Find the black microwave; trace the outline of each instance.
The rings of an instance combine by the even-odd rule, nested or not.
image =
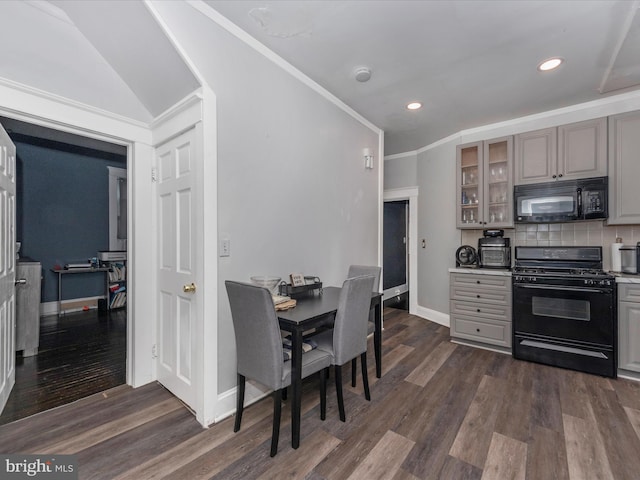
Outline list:
[[[608,197],[608,176],[583,179],[558,181],[538,184],[518,185],[514,186],[514,218],[516,223],[555,223],[599,219],[606,219],[608,215],[607,201]]]

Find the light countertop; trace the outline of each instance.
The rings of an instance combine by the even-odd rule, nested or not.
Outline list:
[[[608,272],[613,275],[614,275],[616,279],[616,283],[625,283],[640,284],[640,275],[637,275],[620,273]]]
[[[460,267],[456,268],[449,268],[449,273],[459,273],[470,274],[483,275],[506,276],[512,276],[512,271],[505,269],[495,269],[472,267],[468,267],[466,268]]]

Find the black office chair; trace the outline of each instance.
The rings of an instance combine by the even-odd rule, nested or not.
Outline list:
[[[291,362],[285,360],[281,335],[277,317],[271,294],[268,289],[249,284],[231,281],[225,282],[230,303],[236,341],[237,359],[237,409],[234,427],[234,432],[239,431],[244,407],[245,381],[247,377],[257,381],[273,390],[274,410],[271,447],[270,456],[275,456],[277,452],[281,412],[282,392],[291,382]],[[320,371],[321,420],[326,417],[326,371],[331,363],[331,355],[324,350],[314,349],[302,354],[302,379]]]

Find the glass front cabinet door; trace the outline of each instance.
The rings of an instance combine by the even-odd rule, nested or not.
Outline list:
[[[481,228],[482,224],[482,196],[483,170],[482,166],[483,146],[482,141],[470,144],[462,145],[457,146],[457,226],[460,228]]]
[[[492,140],[461,145],[457,146],[457,228],[504,228],[513,226],[513,190],[512,173],[513,137],[509,136]]]

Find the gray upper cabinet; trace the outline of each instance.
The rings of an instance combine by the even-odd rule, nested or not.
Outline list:
[[[556,174],[557,158],[557,127],[523,133],[515,136],[515,163],[514,167],[515,181],[516,185],[551,181]]]
[[[526,184],[562,180],[607,176],[607,117],[599,118],[516,135],[515,140],[515,184]]]
[[[563,174],[562,179],[574,179],[607,176],[607,117],[579,122],[558,127],[558,175]]]
[[[616,115],[609,117],[609,213],[608,224],[640,224],[640,190],[638,182],[640,178],[640,110],[628,113]]]
[[[457,228],[503,228],[513,226],[513,193],[512,178],[513,136],[508,136],[490,140],[457,146],[457,199],[460,206],[457,210]]]

